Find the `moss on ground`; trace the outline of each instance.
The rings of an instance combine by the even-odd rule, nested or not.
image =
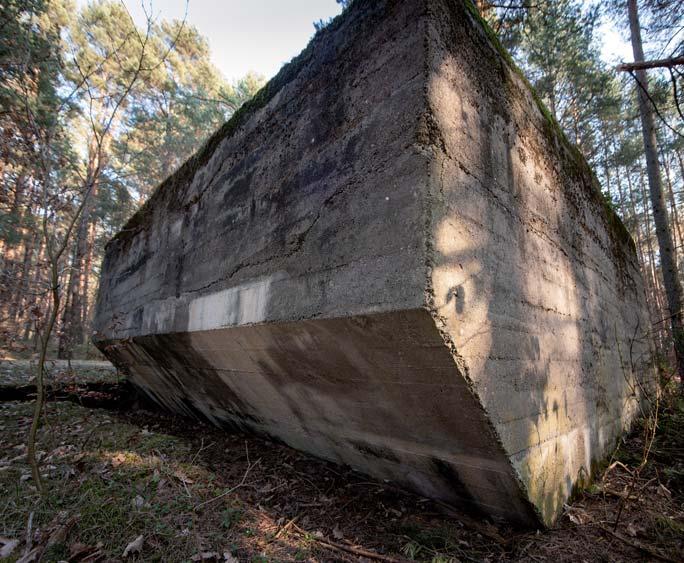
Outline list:
[[[213,472],[195,463],[197,453],[187,441],[166,434],[154,432],[123,422],[105,411],[93,411],[68,403],[52,403],[48,405],[46,421],[40,436],[42,463],[47,494],[42,500],[31,483],[29,468],[24,459],[26,434],[32,405],[28,403],[5,403],[0,406],[0,441],[5,457],[0,464],[0,535],[11,538],[24,538],[29,514],[33,514],[32,529],[41,531],[42,537],[58,537],[44,546],[43,561],[67,560],[77,549],[99,554],[107,560],[120,560],[127,545],[142,534],[144,541],[139,559],[150,561],[190,561],[192,557],[204,553],[234,553],[243,560],[261,556],[253,541],[245,541],[251,530],[261,527],[253,509],[246,513],[228,487]],[[60,533],[66,526],[68,534]]]
[[[39,445],[48,493],[42,501],[32,486],[25,458],[25,440],[30,422],[32,403],[0,403],[0,536],[21,540],[10,561],[23,553],[29,514],[33,514],[34,545],[44,546],[43,561],[77,560],[97,553],[104,560],[120,560],[127,545],[142,534],[143,550],[132,559],[151,561],[189,561],[199,555],[231,553],[241,561],[358,561],[359,557],[327,545],[320,540],[358,547],[391,557],[436,563],[460,560],[505,560],[554,559],[561,550],[566,560],[624,560],[653,555],[674,558],[684,550],[684,452],[681,429],[684,419],[684,401],[677,396],[662,408],[658,433],[650,451],[650,462],[635,480],[633,471],[641,464],[644,432],[639,428],[623,442],[617,456],[625,465],[611,464],[586,492],[578,492],[555,529],[533,534],[483,522],[443,506],[285,447],[245,435],[226,433],[191,421],[144,412],[117,413],[65,403],[48,403]],[[617,533],[632,544],[619,541],[601,526],[618,518]]]

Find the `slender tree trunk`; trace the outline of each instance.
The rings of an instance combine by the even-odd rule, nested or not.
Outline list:
[[[89,274],[87,270],[88,236],[92,213],[93,201],[96,196],[97,184],[94,174],[88,175],[93,186],[85,189],[91,195],[82,212],[79,225],[76,232],[74,251],[69,278],[64,310],[62,317],[62,328],[59,339],[58,350],[58,358],[63,359],[71,359],[74,346],[82,344],[84,337],[84,329],[82,321],[83,315],[83,294],[85,283],[85,277]]]
[[[676,256],[673,246],[673,240],[662,185],[656,145],[656,133],[652,106],[648,94],[648,83],[645,69],[635,71],[638,84],[638,98],[640,110],[651,201],[658,242],[662,274],[666,292],[678,373],[682,389],[684,389],[684,316],[682,310],[682,289],[677,270]],[[644,62],[644,57],[638,13],[637,0],[628,0],[628,8],[632,46],[635,62]]]
[[[648,259],[647,264],[652,286],[652,294],[651,298],[655,307],[656,317],[653,321],[658,322],[659,338],[659,351],[664,350],[663,325],[660,321],[667,316],[661,297],[663,292],[661,286],[656,266],[655,254],[652,242],[652,230],[649,210],[646,204],[647,198],[642,167],[639,171],[640,177],[639,187],[641,200],[644,202],[643,207],[646,246]],[[631,180],[627,179],[630,183],[630,192],[632,189]]]
[[[611,191],[611,174],[610,169],[608,165],[608,144],[606,138],[605,132],[602,128],[601,135],[601,146],[603,153],[603,165],[606,182],[606,185],[609,195]],[[621,198],[620,204],[622,204],[622,195],[621,197],[619,182],[618,183],[618,192]]]
[[[661,152],[662,160],[665,173],[667,189],[667,193],[674,226],[673,233],[675,237],[676,244],[675,253],[678,259],[680,254],[684,248],[684,238],[682,234],[678,211],[674,196],[674,191],[671,179],[670,170],[666,156]]]
[[[51,260],[50,271],[50,292],[52,304],[46,326],[41,335],[39,360],[36,375],[36,387],[37,391],[32,422],[29,432],[29,438],[27,442],[28,458],[31,469],[33,482],[42,496],[45,491],[40,473],[40,469],[36,454],[36,444],[41,414],[45,400],[45,387],[44,383],[45,369],[50,336],[55,325],[59,309],[60,302],[57,260]]]
[[[643,251],[643,242],[641,234],[641,229],[632,192],[631,180],[629,176],[629,171],[627,171],[627,178],[629,194],[629,202],[631,218],[634,224],[633,229],[636,240],[637,251],[642,267],[647,271],[647,266]],[[625,205],[626,198],[623,192],[622,180],[621,177],[619,167],[616,170],[617,184],[620,196],[623,216],[627,217],[626,203]]]
[[[619,198],[619,209],[621,217],[626,220],[627,218],[627,214],[626,199],[623,186],[620,172],[619,167],[616,167],[615,173],[616,177],[616,182],[618,190]],[[635,227],[634,231],[635,237],[637,240],[637,246],[640,246],[639,235],[639,231]]]
[[[12,301],[11,305],[10,321],[19,334],[18,326],[25,317],[27,313],[28,295],[30,283],[29,280],[32,267],[35,267],[34,260],[34,250],[37,243],[39,235],[38,231],[33,231],[25,247],[21,274],[18,281],[16,297]]]
[[[557,106],[555,90],[555,81],[551,83],[550,94],[550,109],[553,116],[557,121],[558,119],[557,110]]]
[[[172,119],[173,103],[172,99],[169,100],[164,111],[165,122],[164,123],[165,130],[164,137],[164,146],[165,148],[162,163],[162,179],[166,179],[171,174],[172,170],[173,152],[171,148]]]
[[[38,234],[37,237],[38,247],[35,256],[35,260],[32,265],[33,270],[33,274],[31,278],[28,282],[28,286],[36,290],[44,286],[42,278],[44,273],[45,245],[42,235]],[[25,321],[25,328],[23,338],[26,342],[31,338],[34,326],[30,314],[28,314]],[[27,292],[28,297],[26,305],[26,310],[30,313],[30,309],[38,305],[39,300],[39,296],[35,294],[30,294]]]
[[[680,174],[682,181],[684,181],[684,159],[681,154],[679,150],[675,150],[674,152],[675,152],[679,164]]]
[[[78,299],[77,294],[79,290],[78,284],[80,279],[80,254],[79,249],[78,230],[74,244],[74,248],[70,260],[70,266],[68,278],[66,285],[67,289],[63,298],[64,304],[60,324],[60,329],[58,335],[58,359],[71,359],[74,336],[74,332],[76,329],[73,319],[74,300]]]
[[[96,219],[92,219],[89,226],[87,241],[87,252],[85,264],[85,270],[83,282],[82,306],[81,327],[82,325],[86,344],[88,340],[89,328],[88,320],[90,307],[90,296],[92,285],[92,281],[97,282],[93,275],[92,268],[95,250],[96,223]]]
[[[641,224],[638,217],[632,191],[632,185],[628,169],[626,173],[629,193],[626,197],[620,172],[620,167],[616,165],[615,172],[616,182],[620,199],[620,204],[621,212],[623,217],[628,217],[627,210],[627,201],[629,204],[630,214],[628,224],[632,225],[631,230],[636,240],[637,255],[641,269],[644,273],[649,274],[644,277],[648,311],[652,324],[662,318],[652,277],[652,273],[650,268],[651,264],[644,254],[644,247]],[[660,350],[660,331],[658,331],[656,339]]]

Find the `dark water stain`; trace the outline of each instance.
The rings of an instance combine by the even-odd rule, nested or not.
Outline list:
[[[461,501],[467,504],[470,510],[483,517],[487,516],[481,508],[476,498],[467,487],[456,469],[450,464],[444,460],[439,458],[433,457],[431,460],[431,464],[436,474],[448,485],[448,489]]]

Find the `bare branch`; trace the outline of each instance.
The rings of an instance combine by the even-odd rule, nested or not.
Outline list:
[[[634,74],[634,71],[628,71],[629,73],[634,79],[639,87],[645,94],[653,107],[655,112],[661,121],[663,122],[665,126],[678,136],[684,139],[684,134],[683,134],[669,124],[660,111],[656,103],[651,96],[647,88],[645,88],[639,77]]]
[[[671,76],[671,81],[673,89],[673,96],[676,108],[679,115],[684,123],[684,114],[680,105],[679,99],[679,95],[677,83],[677,79],[675,75],[674,69],[669,68],[670,78]]]
[[[644,70],[656,68],[670,68],[681,65],[684,65],[684,56],[680,56],[671,58],[629,63],[623,63],[614,68],[616,71],[625,72],[630,72],[637,70]]]

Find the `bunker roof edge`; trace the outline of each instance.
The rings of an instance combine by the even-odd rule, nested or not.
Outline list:
[[[169,190],[173,190],[184,183],[190,182],[199,168],[207,163],[221,141],[227,138],[257,111],[265,106],[305,66],[317,44],[325,39],[325,35],[337,29],[352,8],[369,0],[352,0],[347,10],[337,16],[326,26],[316,32],[304,50],[290,61],[249,100],[242,105],[206,142],[173,173],[162,182],[143,205],[126,223],[122,229],[107,243],[106,248],[115,242],[126,243],[144,229],[149,215],[156,201]],[[636,253],[636,247],[632,237],[619,216],[610,203],[606,201],[595,173],[576,145],[569,140],[534,88],[486,21],[482,18],[472,0],[453,0],[463,2],[471,16],[481,27],[492,46],[501,56],[510,71],[517,75],[529,91],[548,126],[546,133],[552,140],[556,140],[562,151],[563,160],[588,180],[592,196],[604,209],[610,230],[617,236],[619,241],[628,245]]]

